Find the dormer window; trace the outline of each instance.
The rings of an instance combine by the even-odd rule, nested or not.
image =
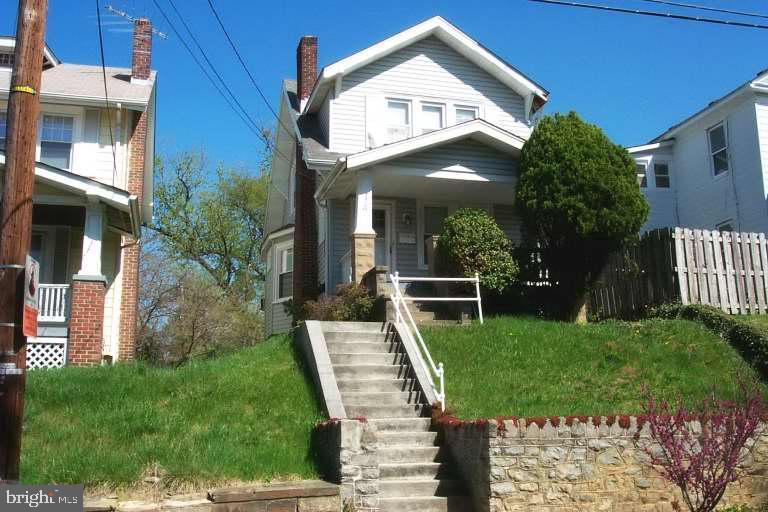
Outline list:
[[[387,138],[388,142],[394,142],[405,139],[411,136],[411,104],[408,100],[391,99],[387,99],[387,112],[386,116],[387,122]]]
[[[422,103],[421,112],[421,133],[424,134],[444,128],[444,106],[440,104],[436,104]]]
[[[471,121],[477,119],[479,116],[477,107],[463,106],[456,106],[455,111],[456,124]]]
[[[0,53],[0,68],[13,68],[14,62],[14,53]]]

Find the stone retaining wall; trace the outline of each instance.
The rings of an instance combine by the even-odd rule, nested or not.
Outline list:
[[[591,418],[573,419],[559,418],[533,421],[517,420],[483,420],[472,422],[444,419],[440,421],[445,439],[464,479],[469,485],[478,512],[523,511],[573,511],[672,512],[672,501],[679,500],[676,488],[662,479],[659,473],[650,464],[646,449],[653,446],[647,424],[638,430],[638,419],[629,417],[613,418],[602,417],[593,422]],[[768,429],[764,428],[744,466],[744,477],[738,482],[731,484],[721,505],[732,504],[758,505],[768,501]],[[691,428],[701,428],[694,421]]]
[[[206,495],[190,495],[166,497],[154,500],[87,499],[84,508],[85,512],[146,512],[179,510],[179,512],[339,512],[343,509],[338,486],[320,481],[296,481],[254,486],[220,489],[211,491]]]
[[[362,419],[332,419],[317,426],[313,438],[314,451],[324,478],[341,484],[341,494],[344,501],[352,502],[357,506],[365,509],[378,507],[379,493],[379,463],[376,448],[376,426]]]

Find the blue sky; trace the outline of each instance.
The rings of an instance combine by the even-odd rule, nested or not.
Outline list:
[[[576,110],[586,119],[603,127],[615,142],[627,145],[642,143],[768,67],[768,30],[743,29],[688,22],[606,13],[531,3],[525,0],[447,1],[358,1],[213,0],[271,105],[277,106],[281,77],[295,77],[295,46],[301,34],[318,35],[320,66],[331,63],[433,15],[442,15],[548,89],[552,95],[545,112]],[[232,165],[254,166],[262,146],[207,82],[150,0],[112,0],[114,6],[137,15],[147,15],[170,37],[165,40],[155,38],[153,67],[159,71],[158,121],[157,136],[160,151],[167,153],[204,146],[210,159]],[[250,112],[267,127],[275,122],[245,75],[211,15],[206,0],[175,0],[176,4],[235,93]],[[98,64],[98,39],[94,2],[82,0],[51,0],[47,40],[62,61]],[[130,66],[130,26],[103,11],[107,65]],[[696,0],[698,4],[768,13],[768,6],[762,0]],[[594,3],[682,13],[686,11],[634,0],[589,0]],[[1,16],[0,33],[13,33],[13,16]],[[6,10],[12,15],[17,2],[2,0]],[[157,0],[169,16],[173,14],[167,0]],[[768,20],[750,20],[768,25]],[[172,18],[181,32],[181,23]]]

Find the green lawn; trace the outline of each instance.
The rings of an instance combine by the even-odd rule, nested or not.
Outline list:
[[[470,327],[436,328],[424,331],[424,336],[436,361],[445,363],[447,406],[463,419],[504,415],[521,416],[604,415],[642,412],[643,385],[647,385],[658,397],[675,398],[679,393],[688,398],[701,397],[714,389],[718,395],[732,396],[736,374],[756,379],[755,374],[729,345],[700,324],[688,321],[651,319],[638,322],[606,322],[581,326],[526,317],[499,317],[488,319],[484,325],[474,324]]]
[[[129,486],[145,475],[148,467],[160,466],[169,487],[176,483],[202,483],[296,477],[310,478],[316,475],[309,453],[310,434],[314,425],[321,417],[312,388],[298,364],[288,336],[273,338],[255,347],[213,360],[197,362],[177,369],[150,368],[140,364],[105,367],[34,371],[29,373],[22,461],[22,480],[26,483],[84,483],[88,486]]]

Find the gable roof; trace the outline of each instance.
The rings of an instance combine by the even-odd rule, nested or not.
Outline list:
[[[412,154],[461,140],[474,139],[493,147],[502,152],[511,154],[518,155],[526,140],[482,119],[476,119],[420,135],[371,149],[340,158],[333,170],[322,183],[315,194],[316,198],[321,198],[332,186],[337,177],[344,171],[354,171]]]
[[[46,42],[43,49],[43,68],[46,69],[60,64],[60,61]],[[0,49],[6,51],[15,49],[15,44],[16,38],[12,35],[0,35]]]
[[[440,16],[436,16],[403,31],[337,62],[323,68],[316,82],[303,112],[315,112],[334,81],[377,60],[427,37],[434,36],[525,98],[530,97],[532,106],[534,110],[541,106],[548,100],[549,92],[491,51]]]
[[[757,73],[754,79],[749,80],[744,83],[724,96],[711,102],[704,108],[678,123],[669,128],[664,132],[650,141],[650,143],[655,143],[667,140],[672,138],[683,129],[705,116],[717,108],[723,106],[733,100],[742,96],[744,93],[754,91],[768,93],[768,69],[764,69]]]

